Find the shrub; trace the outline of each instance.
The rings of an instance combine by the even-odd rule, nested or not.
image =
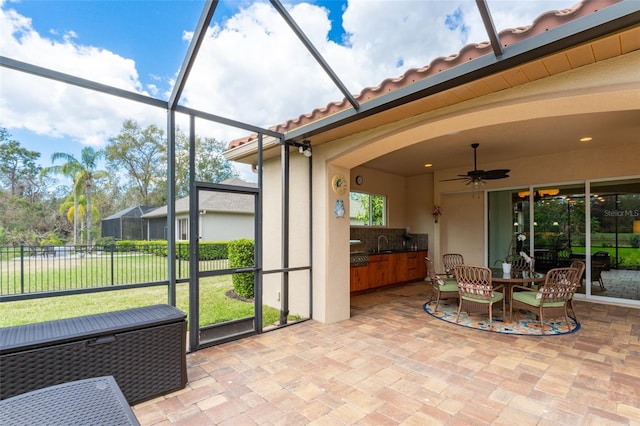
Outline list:
[[[134,251],[167,257],[168,253],[168,242],[163,240],[136,240],[116,241],[111,237],[106,237],[99,240],[96,244],[97,247],[109,252],[113,251],[120,252],[130,252]],[[227,242],[199,242],[199,260],[215,260],[228,258],[228,251]],[[176,258],[187,261],[190,257],[189,242],[176,242]]]
[[[229,267],[234,268],[245,267],[254,265],[254,244],[253,240],[245,239],[230,241],[228,244]],[[249,299],[254,297],[254,273],[241,273],[232,275],[232,280],[235,291],[240,296]]]
[[[629,237],[629,243],[632,248],[640,248],[640,235],[636,234],[635,234]]]
[[[62,241],[61,240],[55,232],[49,232],[46,237],[46,238],[41,241],[40,245],[42,246],[49,245],[58,246],[63,245]]]
[[[201,242],[199,248],[199,256],[200,260],[207,260],[228,259],[228,246],[226,242]]]

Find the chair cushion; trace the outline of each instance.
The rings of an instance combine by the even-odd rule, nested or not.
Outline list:
[[[455,280],[449,279],[444,281],[444,284],[443,284],[439,286],[439,290],[442,292],[458,292],[458,288],[457,281]]]
[[[539,307],[541,303],[541,300],[537,298],[537,292],[531,291],[521,291],[517,292],[514,292],[512,296],[513,300],[518,301],[531,306]],[[564,306],[564,302],[545,302],[543,307],[560,307]]]
[[[492,300],[490,301],[484,298],[474,297],[470,295],[464,295],[461,297],[465,300],[466,300],[478,303],[482,303],[486,304],[498,302],[498,301],[502,300],[503,296],[504,295],[500,292],[495,292],[495,290],[492,294]]]

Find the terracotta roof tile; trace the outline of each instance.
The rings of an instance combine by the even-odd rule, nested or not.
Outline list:
[[[354,96],[359,103],[364,103],[380,96],[402,88],[433,75],[492,52],[490,41],[464,46],[459,53],[446,57],[438,57],[425,67],[409,69],[401,77],[384,79],[378,86],[365,88],[359,94]],[[566,23],[597,11],[624,0],[583,0],[574,6],[566,9],[549,11],[538,16],[531,25],[508,29],[499,32],[498,36],[503,48],[542,33]],[[344,98],[342,101],[329,103],[326,107],[316,108],[311,112],[269,128],[271,130],[283,133],[310,123],[344,110],[351,108],[351,104]],[[228,148],[231,149],[252,141],[257,138],[257,133],[230,142]]]

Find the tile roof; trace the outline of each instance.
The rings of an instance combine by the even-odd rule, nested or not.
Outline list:
[[[242,213],[251,214],[255,214],[254,195],[230,193],[215,191],[203,191],[199,201],[199,209],[212,212]],[[190,202],[189,196],[176,200],[176,207],[175,205],[176,214],[183,214],[189,212]],[[144,218],[167,217],[167,206],[165,205],[143,215]],[[244,186],[257,188],[257,184],[244,181],[238,178],[234,178],[221,182],[227,185]]]
[[[446,57],[438,57],[429,64],[420,68],[409,69],[401,77],[384,79],[378,86],[364,88],[360,94],[353,96],[360,104],[374,99],[380,96],[399,89],[461,64],[492,52],[491,43],[487,42],[466,45],[456,54]],[[617,3],[624,0],[583,0],[572,7],[560,10],[547,11],[536,18],[531,25],[501,30],[498,35],[503,47],[506,47],[549,30]],[[309,113],[268,128],[274,131],[285,133],[293,129],[303,126],[352,107],[346,98],[338,102],[329,103],[326,107],[317,108]],[[245,137],[236,139],[229,143],[228,149],[232,149],[255,140],[258,136],[255,133]]]

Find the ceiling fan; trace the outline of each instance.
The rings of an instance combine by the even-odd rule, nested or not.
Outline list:
[[[468,171],[466,175],[458,175],[458,178],[448,179],[442,181],[465,180],[466,185],[472,184],[477,185],[481,183],[485,180],[491,180],[507,178],[510,171],[510,169],[479,170],[477,168],[477,149],[480,143],[472,143],[471,146],[474,151],[474,170]]]

